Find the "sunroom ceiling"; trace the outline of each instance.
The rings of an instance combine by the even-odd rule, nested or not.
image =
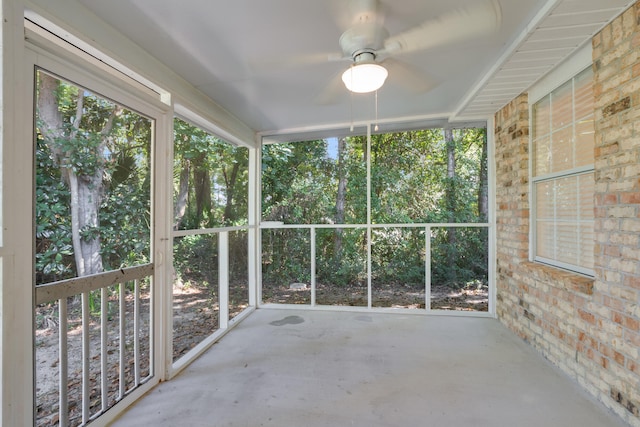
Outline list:
[[[231,0],[76,0],[157,58],[254,130],[264,134],[349,126],[352,121],[357,123],[375,119],[374,96],[370,94],[352,96],[341,84],[339,76],[349,62],[317,61],[317,57],[340,51],[338,41],[348,19],[347,0]],[[415,73],[407,75],[390,69],[390,76],[378,93],[378,119],[382,124],[396,121],[405,123],[446,119],[453,121],[482,119],[490,116],[511,99],[526,89],[588,40],[596,32],[633,2],[628,0],[499,0],[502,13],[501,25],[496,32],[458,42],[396,56]],[[383,0],[384,25],[392,36],[455,9],[471,6],[479,0]]]

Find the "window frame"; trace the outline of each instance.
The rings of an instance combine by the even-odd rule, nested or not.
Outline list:
[[[590,45],[586,45],[575,55],[547,77],[530,89],[529,96],[529,144],[528,148],[529,154],[529,198],[530,204],[529,261],[551,266],[589,277],[595,277],[594,269],[572,264],[538,255],[538,229],[537,225],[538,219],[537,212],[538,204],[536,186],[541,183],[571,177],[577,177],[595,172],[595,161],[588,165],[583,165],[557,171],[536,175],[535,171],[534,118],[534,106],[543,99],[548,97],[567,83],[571,83],[572,120],[571,124],[563,126],[562,128],[571,126],[575,131],[576,121],[582,117],[575,117],[575,79],[592,66]],[[578,225],[581,221],[579,213],[576,217],[571,219],[571,223]],[[549,105],[549,118],[551,119],[553,106]],[[549,135],[553,133],[550,122]],[[579,241],[576,248],[580,248]]]

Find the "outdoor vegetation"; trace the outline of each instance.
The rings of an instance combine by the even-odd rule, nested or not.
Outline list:
[[[317,304],[368,305],[367,248],[367,207],[369,202],[371,223],[371,276],[372,306],[419,308],[425,306],[425,276],[429,259],[431,295],[440,295],[431,308],[486,310],[488,236],[486,227],[473,225],[487,222],[487,198],[486,129],[434,129],[373,135],[369,149],[365,136],[353,136],[311,141],[267,145],[263,148],[262,167],[262,220],[277,222],[262,231],[263,297],[268,302],[291,303],[311,303],[310,293],[299,292],[311,281],[311,232],[315,241]],[[371,191],[367,195],[367,159],[370,163]],[[300,228],[279,228],[279,224],[299,224]],[[308,227],[312,224],[322,224],[321,228]],[[455,302],[456,297],[470,302]]]
[[[219,328],[219,281],[218,232],[209,230],[215,228],[246,225],[248,221],[248,149],[234,146],[182,119],[176,117],[174,124],[174,230],[186,233],[174,239],[174,273],[175,277],[173,291],[174,315],[173,358],[178,359]],[[229,233],[229,313],[232,318],[248,306],[247,240],[248,234],[246,230],[237,230]]]
[[[153,120],[39,70],[36,81],[36,118],[35,181],[35,285],[40,285],[148,263],[150,259],[151,140]],[[94,414],[110,407],[135,385],[136,378],[151,376],[150,349],[150,281],[141,279],[136,287],[133,282],[109,287],[66,298],[65,308],[56,300],[35,307],[36,337],[36,425],[57,425],[59,421],[59,382],[63,363],[68,365],[68,417],[70,425],[80,425],[82,421],[82,332],[83,316],[88,320],[87,331],[90,341],[88,360],[90,384],[87,391],[90,413]],[[67,357],[60,353],[58,346],[62,325],[66,322]],[[101,351],[105,356],[107,384],[102,384]],[[138,362],[130,342],[133,336],[138,336]],[[122,342],[118,325],[123,325],[127,343]],[[104,338],[101,332],[103,317],[106,321]],[[60,319],[61,310],[67,310],[67,317]],[[103,399],[100,392],[101,388],[107,392]]]
[[[372,135],[371,144],[361,135],[265,145],[262,149],[262,301],[269,303],[425,308],[428,290],[432,309],[487,310],[487,149],[485,129],[432,129]],[[40,70],[36,82],[37,101],[35,165],[35,286],[41,286],[65,280],[149,263],[152,189],[151,160],[154,120]],[[177,360],[220,327],[219,255],[220,233],[228,233],[229,253],[229,313],[232,318],[249,305],[248,251],[249,149],[231,144],[178,117],[174,120],[173,199],[173,359]],[[115,352],[137,333],[144,344],[142,376],[152,375],[150,339],[152,281],[144,279],[135,294],[132,282],[87,292],[92,377],[100,377],[100,351]],[[53,301],[35,307],[38,425],[56,424],[60,357],[58,350],[60,303]],[[80,401],[82,300],[79,295],[68,298],[69,401]],[[134,367],[128,346],[124,378],[119,375],[119,361],[109,359],[108,408],[123,396],[121,382],[131,386]],[[94,380],[89,391],[92,414],[105,407],[100,399],[100,384]],[[79,405],[69,408],[71,426],[81,423]],[[105,349],[99,349],[103,314],[108,321]],[[136,332],[132,328],[135,304],[141,306],[141,319]],[[126,336],[120,335],[118,325],[122,316]]]

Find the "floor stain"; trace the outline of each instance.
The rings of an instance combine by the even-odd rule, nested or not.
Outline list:
[[[271,325],[277,326],[281,326],[289,324],[299,324],[304,322],[303,318],[299,316],[288,316],[284,318],[279,320],[270,322]]]

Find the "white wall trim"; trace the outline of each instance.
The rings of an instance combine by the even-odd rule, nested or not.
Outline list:
[[[592,45],[590,42],[585,44],[572,55],[555,68],[530,88],[528,97],[529,105],[532,105],[575,76],[592,64]]]
[[[249,127],[216,103],[176,73],[99,18],[80,3],[61,0],[26,0],[30,17],[40,16],[39,25],[53,24],[52,32],[56,27],[65,31],[67,36],[58,34],[68,41],[75,39],[81,41],[112,60],[112,64],[126,64],[126,69],[122,73],[138,75],[170,94],[174,102],[181,103],[218,127],[221,131],[249,144],[253,144],[255,132]]]
[[[2,0],[0,13],[1,31],[0,41],[2,78],[0,131],[2,160],[0,169],[1,177],[0,181],[2,197],[1,228],[2,246],[0,254],[0,403],[0,425],[5,426],[24,426],[33,424],[33,359],[30,355],[33,344],[33,314],[34,282],[32,265],[34,257],[32,234],[33,204],[31,200],[33,179],[33,157],[32,138],[30,84],[33,71],[25,67],[25,48],[23,32],[23,0]]]

